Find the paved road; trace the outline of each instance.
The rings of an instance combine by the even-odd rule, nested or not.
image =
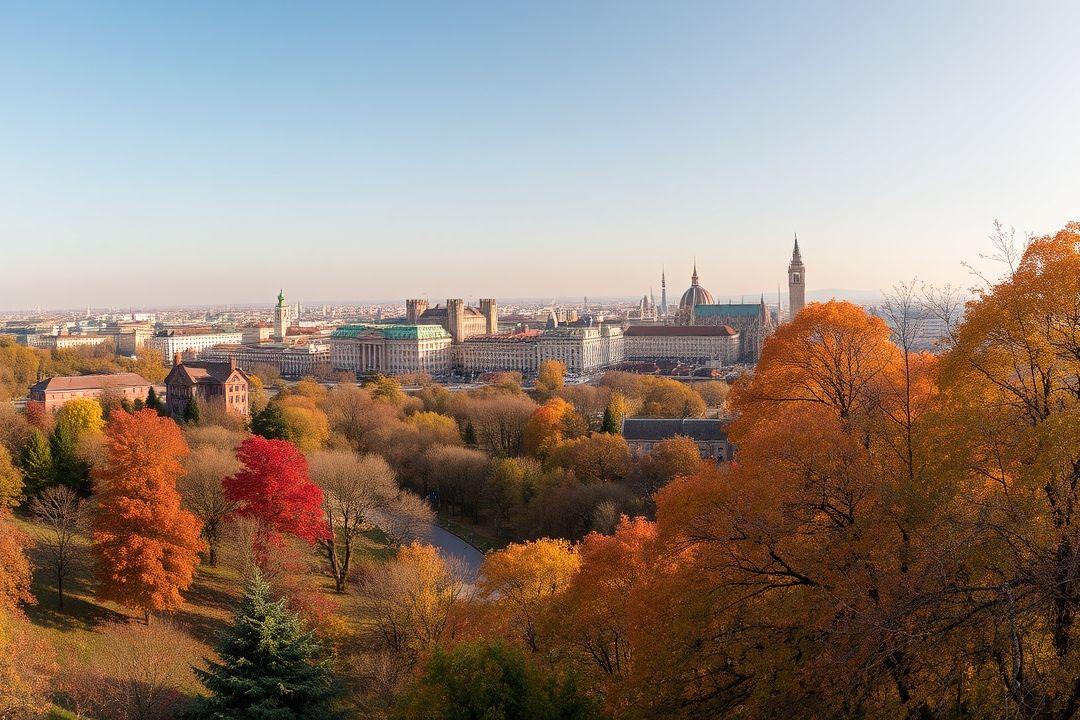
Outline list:
[[[427,534],[427,540],[438,549],[441,555],[447,559],[456,559],[460,561],[465,578],[469,583],[475,580],[484,556],[479,550],[446,530],[436,525],[431,525]]]

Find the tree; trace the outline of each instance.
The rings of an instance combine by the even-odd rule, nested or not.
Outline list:
[[[164,403],[158,398],[155,388],[151,385],[148,391],[145,403],[145,407],[153,410],[161,414],[165,413]]]
[[[587,425],[583,426],[581,419],[572,406],[557,396],[535,410],[529,418],[524,434],[524,446],[529,453],[540,458],[546,458],[555,447],[566,439],[580,436],[587,431]]]
[[[553,396],[563,387],[566,370],[566,365],[560,361],[549,359],[540,363],[535,385],[537,393],[543,398],[549,398]]]
[[[49,438],[49,455],[52,460],[52,481],[71,487],[84,496],[88,496],[90,492],[90,465],[84,461],[78,452],[79,436],[76,431],[71,425],[58,422]]]
[[[511,636],[533,652],[540,650],[537,628],[538,619],[549,602],[563,591],[579,568],[579,556],[567,541],[545,538],[531,542],[510,545],[506,549],[486,555],[477,584],[488,602],[503,610]]]
[[[25,480],[25,491],[28,496],[36,495],[55,481],[52,453],[49,441],[41,431],[35,428],[30,434],[29,439],[23,448],[19,464],[23,471]]]
[[[613,392],[607,405],[604,411],[602,427],[602,432],[613,434],[621,434],[622,430],[622,421],[630,414],[630,406],[625,397],[620,392]]]
[[[629,448],[622,436],[605,433],[597,433],[589,436],[569,440],[555,447],[549,458],[550,465],[560,467],[573,472],[578,480],[585,483],[594,482],[604,483],[620,480],[630,475],[631,457]]]
[[[332,681],[330,657],[326,650],[297,614],[287,608],[284,599],[272,600],[269,586],[257,570],[247,587],[234,621],[215,647],[218,660],[206,659],[206,669],[196,669],[196,675],[210,694],[196,701],[191,717],[219,720],[229,718],[289,718],[314,720],[339,716],[332,708],[335,692]]]
[[[448,651],[437,649],[425,666],[423,675],[400,698],[393,715],[397,720],[446,720],[498,718],[502,720],[589,720],[601,717],[594,702],[582,693],[571,678],[561,678],[537,668],[518,650],[500,644],[475,642],[459,645]]]
[[[9,508],[20,504],[24,498],[24,480],[22,472],[13,464],[11,456],[6,446],[0,445],[0,508]]]
[[[183,421],[189,425],[198,425],[200,421],[200,414],[201,414],[197,398],[191,397],[185,404],[183,415]]]
[[[81,397],[68,400],[56,411],[56,424],[58,429],[62,428],[69,432],[71,436],[76,437],[88,432],[101,432],[105,425],[102,407],[96,400]]]
[[[394,559],[373,568],[362,580],[360,589],[364,603],[365,617],[370,618],[369,631],[372,643],[383,647],[407,667],[411,667],[420,657],[446,639],[452,613],[462,600],[465,585],[459,566],[442,558],[436,549],[428,545],[413,542],[400,548]]]
[[[705,401],[686,384],[669,378],[647,376],[642,379],[644,390],[641,400],[641,414],[646,417],[700,417],[705,414]]]
[[[85,506],[77,494],[68,487],[56,485],[46,488],[32,502],[30,508],[33,515],[47,531],[41,544],[44,563],[56,582],[58,605],[60,609],[64,609],[64,596],[65,582],[85,563],[86,553],[78,538],[87,530],[90,518]]]
[[[405,394],[399,382],[394,377],[379,375],[372,383],[372,399],[392,405],[399,406],[405,401]]]
[[[319,540],[318,544],[325,558],[337,592],[344,592],[349,577],[354,546],[369,521],[372,513],[391,504],[398,493],[394,472],[382,457],[375,455],[358,456],[350,451],[320,451],[310,457],[310,474],[313,482],[323,490],[323,509],[327,525],[325,537]]]
[[[642,481],[642,491],[646,496],[650,496],[677,477],[695,475],[701,470],[703,461],[696,443],[692,438],[684,436],[675,436],[656,443],[640,465],[639,474]]]
[[[284,439],[290,441],[303,452],[312,452],[323,447],[329,436],[328,419],[324,412],[320,410],[312,397],[300,394],[291,394],[281,398],[279,402],[284,423]]]
[[[730,391],[730,387],[727,383],[716,380],[708,380],[695,383],[691,386],[693,390],[699,394],[709,408],[721,408],[725,406]]]
[[[267,403],[261,411],[254,412],[252,416],[252,432],[268,439],[286,439],[289,431],[286,422],[280,403],[275,400]]]
[[[176,482],[183,470],[181,461],[189,450],[176,423],[149,410],[133,414],[114,412],[106,429],[107,463],[95,472],[97,505],[93,520],[92,548],[101,597],[142,612],[147,623],[151,612],[176,609],[182,602],[181,592],[190,586],[202,543],[199,538],[201,524],[195,516],[182,508]]]
[[[239,464],[232,450],[205,444],[194,449],[185,461],[185,472],[178,482],[178,487],[184,506],[202,521],[202,536],[208,545],[207,565],[217,566],[218,552],[224,523],[230,514],[235,511],[237,504],[226,496],[223,480],[239,471]]]
[[[517,455],[522,448],[526,424],[537,406],[535,402],[526,396],[502,392],[491,396],[471,397],[465,402],[459,419],[464,419],[466,426],[472,425],[476,440],[476,446],[491,454],[502,457],[511,457]]]
[[[456,445],[461,443],[461,434],[457,424],[453,418],[434,412],[421,411],[408,416],[406,422],[416,427],[419,432],[433,444],[448,445]],[[474,432],[473,445],[475,445],[475,430]]]
[[[324,499],[322,490],[309,480],[307,460],[290,442],[254,436],[244,441],[237,449],[237,458],[243,466],[239,472],[223,480],[227,500],[238,503],[237,516],[252,518],[258,522],[257,555],[264,557],[268,547],[279,543],[283,534],[294,536],[310,544],[327,537],[322,507]]]
[[[401,490],[392,503],[373,512],[373,522],[384,532],[391,544],[398,546],[416,541],[427,536],[435,521],[435,515],[427,501],[408,491]]]
[[[454,513],[473,513],[474,520],[478,519],[479,507],[490,464],[488,457],[479,450],[453,446],[438,446],[431,449],[428,454],[432,481],[438,494],[438,507]]]

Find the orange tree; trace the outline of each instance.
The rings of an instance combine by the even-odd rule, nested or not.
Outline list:
[[[175,484],[184,471],[181,460],[189,451],[182,432],[173,421],[147,409],[133,414],[113,411],[105,430],[106,462],[95,472],[97,507],[95,512],[92,542],[100,596],[141,612],[148,623],[150,612],[176,609],[182,602],[181,592],[190,587],[202,542],[199,537],[201,524],[193,514],[181,508],[181,499]]]

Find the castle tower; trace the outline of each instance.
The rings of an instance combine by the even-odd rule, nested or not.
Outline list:
[[[805,267],[803,263],[796,233],[792,258],[788,269],[789,291],[789,319],[793,319],[805,305]]]
[[[428,301],[425,299],[406,299],[406,320],[407,324],[414,325],[418,323],[420,317],[428,308]]]
[[[464,303],[463,299],[448,299],[446,303],[447,311],[447,331],[451,336],[453,344],[460,344],[464,339]]]
[[[290,308],[285,303],[283,292],[280,289],[274,313],[273,340],[277,342],[284,342],[286,337],[288,327],[290,318]]]
[[[485,333],[491,335],[498,333],[497,308],[496,300],[492,298],[480,299],[479,303],[481,312],[485,318]]]

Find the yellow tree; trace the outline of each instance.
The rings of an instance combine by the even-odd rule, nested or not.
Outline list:
[[[566,371],[566,365],[560,361],[549,359],[540,363],[535,385],[537,392],[541,398],[549,398],[556,394],[564,385],[564,378]]]
[[[483,596],[501,615],[511,638],[522,643],[535,653],[540,649],[537,626],[538,620],[549,604],[564,591],[579,568],[580,560],[576,551],[567,541],[545,538],[531,542],[511,545],[503,550],[486,555],[477,584]]]

